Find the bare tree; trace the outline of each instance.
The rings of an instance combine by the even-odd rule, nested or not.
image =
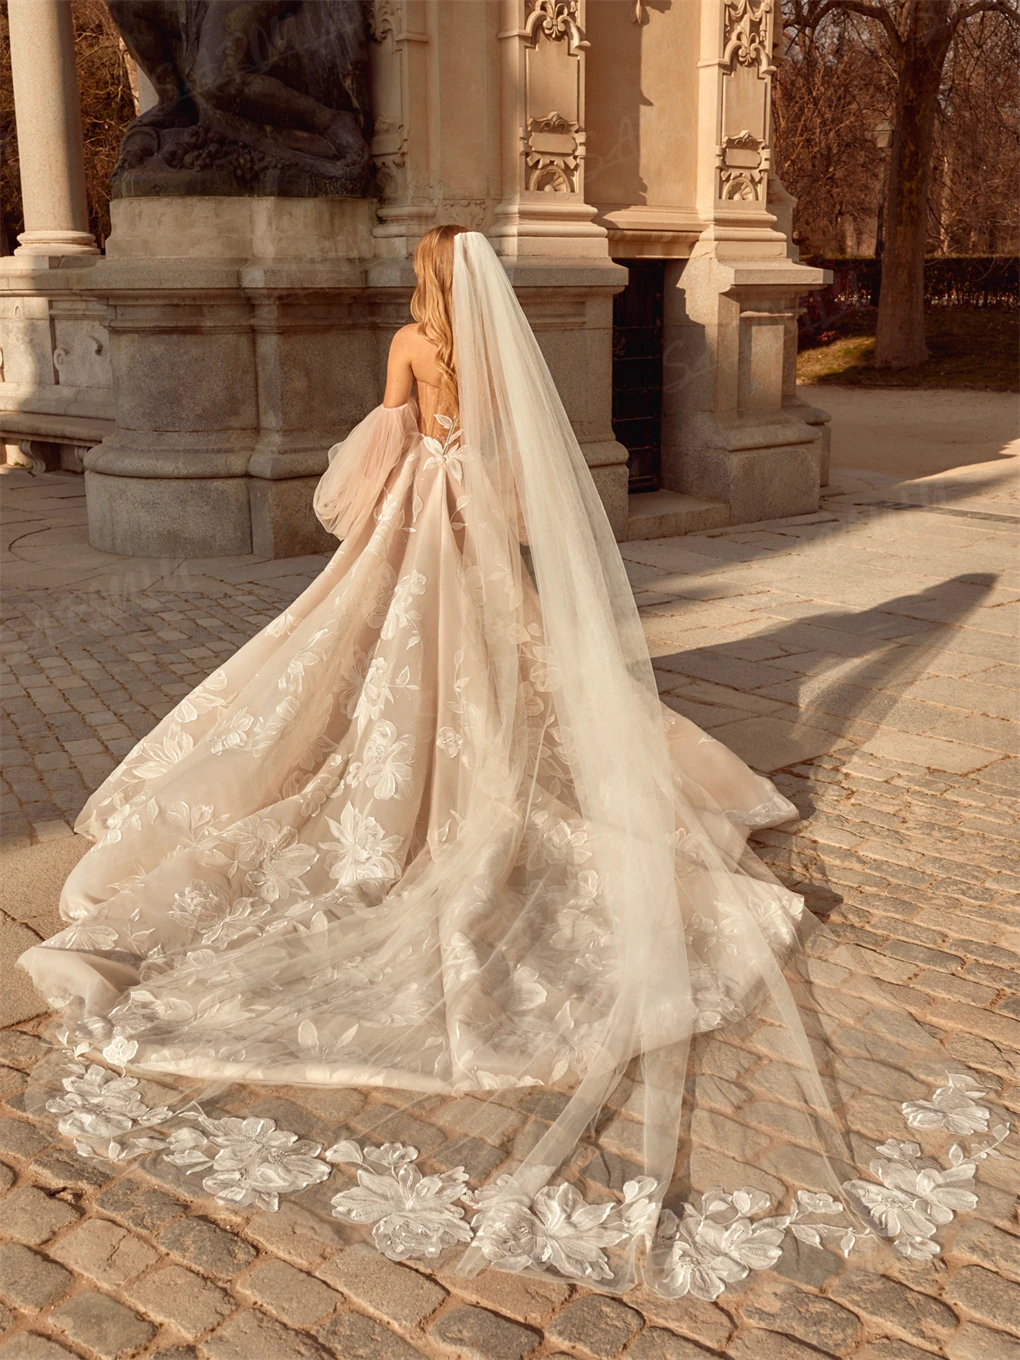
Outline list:
[[[890,159],[884,230],[884,255],[875,352],[876,367],[900,368],[918,364],[928,358],[924,326],[924,261],[928,231],[929,193],[946,62],[969,25],[983,15],[993,13],[1016,25],[1019,18],[1016,0],[789,0],[786,25],[797,32],[814,35],[831,15],[860,16],[871,28],[878,52],[894,79],[894,139]]]

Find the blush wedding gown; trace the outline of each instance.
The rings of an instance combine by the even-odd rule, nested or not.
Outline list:
[[[59,905],[68,927],[19,960],[60,1014],[25,1106],[85,1154],[160,1177],[244,1215],[287,1209],[343,1242],[366,1235],[391,1259],[433,1259],[454,1248],[462,1276],[491,1265],[622,1292],[639,1280],[662,1295],[706,1298],[805,1249],[829,1260],[880,1240],[917,1259],[937,1252],[936,1227],[975,1205],[973,1170],[1006,1134],[943,1162],[915,1142],[873,1144],[876,1109],[934,1137],[989,1129],[980,1075],[957,1065],[930,1101],[890,1102],[887,1027],[897,1001],[838,961],[840,945],[746,848],[747,832],[797,817],[796,808],[722,745],[661,705],[632,593],[600,502],[532,332],[484,235],[456,236],[453,299],[461,416],[378,406],[334,449],[314,497],[315,514],[342,542],[326,568],[289,607],[177,705],[89,798],[74,828],[95,842],[68,878]],[[927,1033],[918,1072],[939,1065]]]

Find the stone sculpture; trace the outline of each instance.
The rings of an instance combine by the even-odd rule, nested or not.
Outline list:
[[[361,0],[108,0],[110,11],[127,47],[156,90],[159,102],[128,125],[112,180],[113,197],[168,195],[273,195],[291,197],[364,196],[369,176],[371,122],[366,75],[367,26]]]

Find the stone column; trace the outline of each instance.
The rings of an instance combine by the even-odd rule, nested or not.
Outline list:
[[[8,16],[25,228],[15,254],[50,257],[99,254],[96,243],[88,228],[80,107],[74,49],[74,35],[71,7],[67,0],[8,0]]]

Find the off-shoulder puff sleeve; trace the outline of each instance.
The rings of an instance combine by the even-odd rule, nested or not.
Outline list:
[[[417,413],[413,400],[396,407],[377,406],[345,438],[328,450],[329,465],[317,484],[313,498],[313,511],[325,528],[339,539],[347,537],[354,527],[375,505],[391,472],[409,446],[409,441],[417,432]]]

